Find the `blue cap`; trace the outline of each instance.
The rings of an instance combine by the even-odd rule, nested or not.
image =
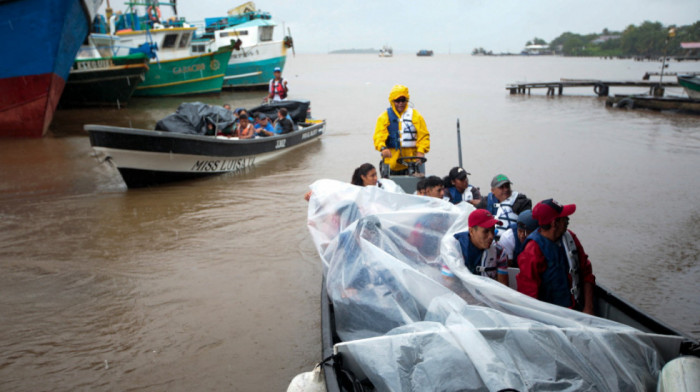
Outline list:
[[[275,67],[273,72],[281,72],[281,68],[279,67]]]
[[[528,231],[532,231],[536,230],[539,225],[537,221],[532,216],[532,210],[526,210],[519,214],[518,217],[517,226]]]

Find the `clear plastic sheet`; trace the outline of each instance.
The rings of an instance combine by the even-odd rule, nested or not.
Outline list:
[[[473,207],[464,203],[456,206],[438,199],[390,192],[374,187],[359,187],[332,180],[320,180],[311,185],[313,193],[309,202],[308,227],[323,263],[327,291],[334,307],[337,332],[343,343],[336,345],[346,364],[359,376],[366,377],[380,390],[404,391],[423,390],[497,390],[501,389],[567,391],[590,390],[654,390],[663,361],[654,343],[654,336],[628,326],[535,300],[489,278],[472,275],[464,265],[459,246],[452,234],[467,230],[467,218]],[[454,276],[442,273],[447,265]]]

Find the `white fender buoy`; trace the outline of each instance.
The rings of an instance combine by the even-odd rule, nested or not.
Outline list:
[[[326,389],[324,376],[320,366],[316,365],[313,370],[314,371],[301,373],[295,376],[288,387],[287,392],[326,392]]]
[[[659,382],[657,386],[657,392],[688,392],[700,390],[700,358],[691,356],[682,356],[667,363],[663,368],[659,377]]]

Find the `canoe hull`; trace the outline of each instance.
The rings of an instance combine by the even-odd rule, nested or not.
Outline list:
[[[275,157],[294,148],[308,143],[319,138],[324,132],[325,122],[301,127],[297,131],[284,135],[244,140],[232,138],[180,134],[165,132],[93,125],[86,125],[85,129],[89,132],[91,144],[99,159],[109,161],[116,166],[128,187],[133,188],[156,185],[176,181],[242,171],[259,162]]]

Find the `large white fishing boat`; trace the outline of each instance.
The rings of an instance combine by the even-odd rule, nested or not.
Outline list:
[[[228,11],[228,16],[205,18],[205,33],[202,38],[211,38],[215,41],[211,49],[216,50],[221,47],[233,45],[234,49],[230,57],[224,80],[224,87],[247,87],[268,85],[269,80],[273,77],[273,71],[276,67],[283,68],[285,64],[288,48],[293,48],[293,42],[290,34],[279,40],[274,40],[274,30],[277,25],[272,19],[269,13],[256,10],[253,2],[249,2]],[[200,50],[206,50],[203,45]]]

